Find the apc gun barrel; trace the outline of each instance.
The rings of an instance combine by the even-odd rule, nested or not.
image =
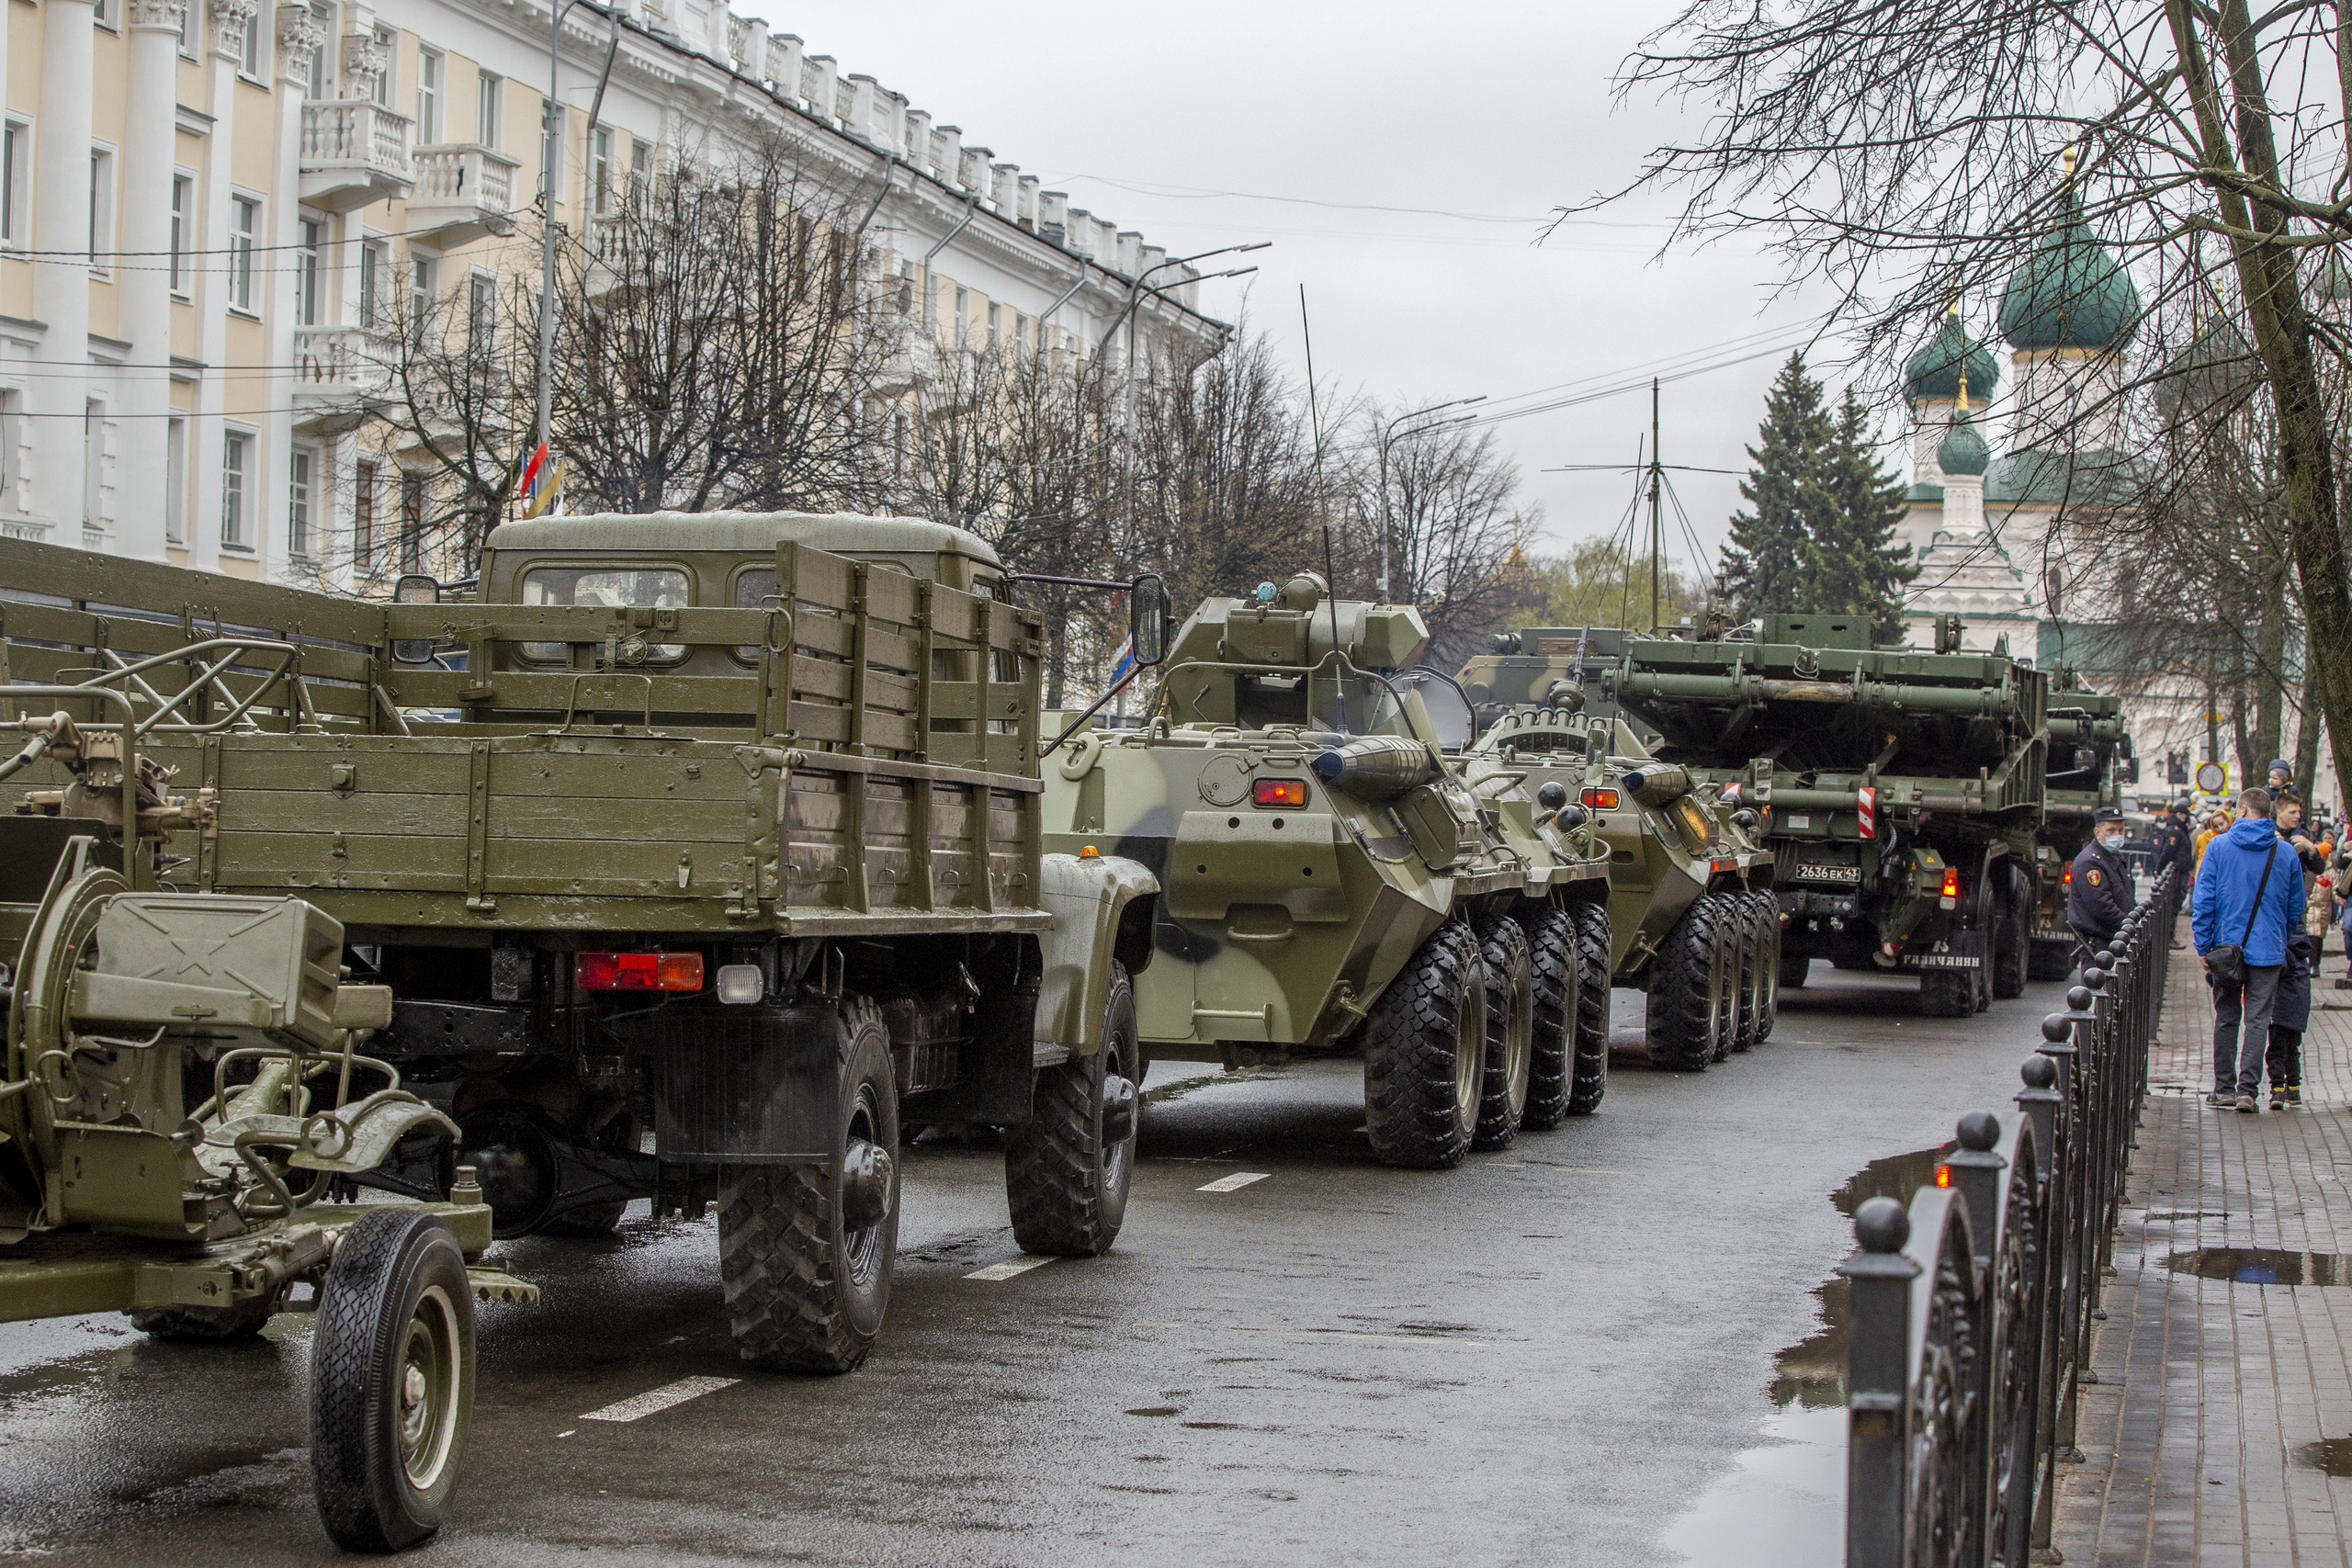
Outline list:
[[[1654,807],[1665,806],[1690,792],[1691,783],[1687,772],[1679,766],[1663,763],[1650,763],[1624,774],[1623,786],[1643,805]]]
[[[1400,737],[1376,736],[1357,739],[1317,755],[1310,767],[1324,785],[1366,801],[1391,800],[1438,777],[1442,770],[1437,756],[1426,743]]]
[[[1621,699],[1637,705],[1646,701],[1726,703],[1797,702],[1833,705],[1859,704],[1869,706],[1996,717],[2015,711],[2017,696],[2004,684],[1973,684],[1950,687],[1861,681],[1776,679],[1748,673],[1699,674],[1633,671],[1621,675],[1617,689]]]

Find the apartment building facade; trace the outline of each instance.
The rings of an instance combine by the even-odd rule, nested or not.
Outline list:
[[[395,298],[497,300],[506,281],[539,273],[534,208],[550,187],[559,232],[582,235],[631,183],[735,139],[782,134],[827,188],[872,198],[865,231],[870,265],[921,305],[920,334],[934,345],[1094,355],[1130,310],[1142,349],[1172,340],[1213,347],[1225,329],[1199,313],[1197,273],[1068,199],[864,74],[847,74],[797,37],[699,0],[578,0],[565,10],[549,111],[550,11],[537,0],[355,0],[266,6],[259,0],[1,0],[0,85],[0,533],[254,577],[354,587],[401,567],[401,546],[434,480],[392,435]]]

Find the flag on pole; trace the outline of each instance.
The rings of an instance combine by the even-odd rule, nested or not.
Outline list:
[[[535,518],[548,512],[559,498],[566,469],[565,464],[560,460],[548,466],[538,494],[529,502],[525,515],[529,518]]]
[[[527,462],[521,479],[522,509],[525,517],[537,517],[548,509],[560,482],[562,464],[549,462],[549,444],[543,439],[537,446]]]
[[[1136,670],[1136,662],[1131,638],[1122,644],[1115,657],[1110,681],[1114,686],[1125,680]]]

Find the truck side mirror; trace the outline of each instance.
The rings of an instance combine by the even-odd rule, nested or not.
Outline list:
[[[432,604],[440,602],[440,584],[432,575],[421,573],[402,573],[396,579],[392,601],[399,604]],[[435,645],[431,639],[394,639],[391,644],[391,656],[396,662],[412,665],[430,664],[433,660]]]
[[[1135,579],[1128,591],[1130,648],[1138,667],[1149,668],[1163,662],[1168,654],[1170,600],[1162,580],[1157,574],[1145,574]]]

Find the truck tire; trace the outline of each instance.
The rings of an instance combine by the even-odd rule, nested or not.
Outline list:
[[[1777,960],[1777,988],[1802,989],[1807,983],[1811,960],[1810,954],[1781,951]]]
[[[1748,1052],[1761,1038],[1770,981],[1767,971],[1770,959],[1767,937],[1753,896],[1743,892],[1726,896],[1726,902],[1733,912],[1729,919],[1740,935],[1739,999],[1738,1027],[1729,1045],[1734,1054]]]
[[[1385,1164],[1421,1168],[1449,1168],[1461,1163],[1476,1123],[1485,1053],[1487,1000],[1479,946],[1465,921],[1450,919],[1427,939],[1376,1001],[1363,1031],[1366,1128],[1374,1155]]]
[[[2013,884],[2010,897],[2007,900],[1996,933],[1991,978],[1991,996],[2002,999],[2015,999],[2024,994],[2030,957],[2031,942],[2030,911],[2025,908]]]
[[[1575,1050],[1568,1111],[1571,1115],[1590,1115],[1603,1100],[1608,1083],[1612,936],[1607,902],[1597,899],[1576,905],[1574,911],[1581,968],[1575,1019]]]
[[[1473,1148],[1495,1151],[1510,1145],[1521,1129],[1530,1092],[1533,1005],[1531,958],[1525,934],[1516,920],[1502,919],[1492,921],[1481,935],[1481,955],[1487,1001],[1485,1058]]]
[[[1114,964],[1104,1013],[1102,1046],[1097,1053],[1039,1070],[1034,1079],[1032,1121],[1008,1133],[1005,1154],[1006,1187],[1014,1238],[1023,1252],[1058,1257],[1094,1257],[1109,1250],[1121,1228],[1132,1179],[1141,1068],[1133,987],[1124,964]]]
[[[2074,970],[2076,942],[2070,936],[2060,940],[2030,938],[2027,965],[2027,979],[2038,982],[2064,981],[2070,976]]]
[[[1694,901],[1678,920],[1651,963],[1645,1034],[1650,1062],[1671,1071],[1702,1072],[1716,1057],[1725,982],[1724,948],[1717,900],[1705,896]]]
[[[455,1489],[467,1441],[474,1383],[474,1333],[471,1288],[459,1246],[444,1221],[411,1207],[385,1208],[359,1216],[341,1236],[322,1290],[311,1352],[311,1447],[316,1501],[326,1533],[344,1550],[387,1552],[410,1547],[437,1531]]]
[[[877,1007],[866,998],[850,997],[842,1006],[845,1043],[834,1158],[827,1165],[738,1166],[722,1172],[718,1221],[722,1289],[741,1359],[761,1370],[845,1372],[856,1367],[873,1348],[887,1307],[894,1266],[899,1217],[898,1110],[888,1032]]]
[[[1514,917],[1522,929],[1529,953],[1531,995],[1528,1091],[1521,1126],[1526,1130],[1547,1131],[1556,1128],[1569,1112],[1577,1021],[1582,979],[1576,923],[1566,910],[1549,903],[1527,908]]]
[[[1759,972],[1762,981],[1760,1007],[1754,1042],[1759,1044],[1770,1037],[1777,1021],[1777,999],[1781,964],[1780,912],[1777,898],[1769,891],[1758,890],[1747,895],[1754,908],[1763,945]]]

